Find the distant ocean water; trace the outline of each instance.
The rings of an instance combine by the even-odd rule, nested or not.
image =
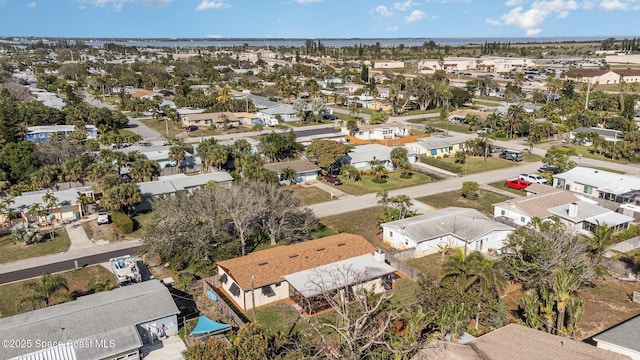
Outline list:
[[[382,47],[401,46],[420,46],[426,42],[433,41],[440,46],[458,46],[472,44],[482,44],[486,42],[515,43],[535,43],[568,42],[600,41],[609,37],[601,37],[505,37],[499,38],[489,37],[439,38],[353,38],[331,39],[312,39],[320,42],[326,47],[339,47],[359,45],[374,45],[379,42]],[[305,46],[306,39],[275,39],[271,38],[259,39],[224,38],[216,39],[115,39],[111,40],[103,39],[80,39],[87,44],[100,47],[107,43],[113,43],[130,46],[151,47],[178,47],[182,48],[189,47],[221,47],[242,46],[246,44],[253,47],[276,47],[280,46],[295,47]],[[57,41],[52,39],[48,40]]]

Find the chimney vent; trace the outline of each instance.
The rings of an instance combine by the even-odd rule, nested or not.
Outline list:
[[[574,202],[569,205],[568,216],[572,218],[576,218],[578,213],[578,204],[575,202]]]

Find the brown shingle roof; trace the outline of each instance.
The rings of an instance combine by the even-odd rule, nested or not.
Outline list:
[[[568,191],[560,189],[554,189],[555,191],[509,200],[495,205],[505,205],[510,204],[517,207],[532,217],[538,217],[542,219],[546,218],[552,215],[554,215],[548,211],[548,209],[565,204],[571,203],[579,199],[572,193]]]
[[[640,76],[640,69],[613,69],[612,71],[619,75],[624,77],[633,76]]]
[[[610,70],[589,69],[583,68],[572,68],[567,71],[567,74],[579,74],[583,76],[581,77],[588,78],[593,77],[600,76],[609,72]]]
[[[229,121],[237,121],[237,118],[234,113],[230,112],[217,112],[215,113],[210,113],[188,114],[182,117],[191,120],[211,120],[215,122],[223,122],[223,116],[226,115]]]
[[[497,360],[555,360],[559,359],[568,360],[631,360],[628,356],[616,353],[587,344],[515,324],[510,324],[487,334],[467,344],[484,359]]]
[[[375,250],[374,246],[361,236],[347,233],[342,233],[336,235],[286,246],[282,246],[255,252],[245,256],[218,262],[219,266],[236,281],[241,288],[246,291],[251,288],[251,276],[254,275],[254,287],[268,285],[282,280],[282,276],[328,264],[338,261],[366,254],[373,254]]]
[[[307,160],[303,160],[289,161],[285,162],[281,162],[266,164],[264,166],[265,169],[276,172],[278,174],[280,174],[284,168],[290,168],[297,172],[296,173],[312,171],[319,171],[320,169],[318,166]]]

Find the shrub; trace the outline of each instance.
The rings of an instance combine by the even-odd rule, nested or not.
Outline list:
[[[402,179],[408,179],[412,178],[412,173],[403,173],[398,176]]]
[[[111,212],[111,218],[113,222],[120,230],[124,234],[129,234],[133,232],[134,226],[133,222],[129,216],[121,212]]]
[[[463,181],[462,192],[462,196],[468,199],[473,200],[477,200],[478,196],[477,192],[479,188],[479,184],[477,182],[471,181],[465,181],[464,183]]]
[[[388,181],[384,178],[373,178],[371,181],[374,183],[378,183],[380,184],[385,183]]]
[[[464,171],[462,166],[458,164],[454,164],[434,158],[428,157],[421,157],[420,161],[426,164],[440,168],[454,173],[460,174]]]

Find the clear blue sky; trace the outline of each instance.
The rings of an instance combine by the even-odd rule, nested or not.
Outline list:
[[[350,37],[373,38],[412,37],[543,37],[567,36],[616,37],[640,35],[637,23],[640,12],[640,0],[401,0],[397,1],[379,0],[34,0],[0,0],[0,36],[117,37],[164,37],[201,38],[210,37],[301,38],[341,38]]]

